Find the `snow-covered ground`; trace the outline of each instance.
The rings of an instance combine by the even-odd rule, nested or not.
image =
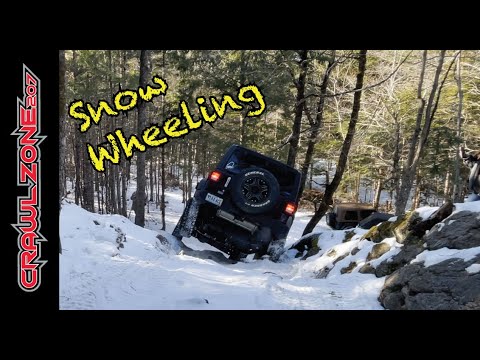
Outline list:
[[[250,260],[235,264],[223,264],[212,260],[177,254],[177,247],[161,243],[156,237],[159,232],[173,242],[172,231],[183,209],[180,191],[168,191],[167,196],[167,232],[160,232],[160,218],[157,211],[148,213],[147,229],[138,227],[126,218],[119,215],[102,215],[90,213],[72,203],[64,203],[61,213],[60,230],[63,253],[60,257],[60,309],[382,309],[376,298],[384,281],[372,275],[355,273],[342,275],[333,273],[324,279],[316,279],[313,272],[322,253],[334,246],[351,247],[350,243],[343,243],[344,231],[331,231],[322,221],[315,230],[323,233],[320,242],[323,250],[317,255],[304,261],[288,258],[282,263],[274,263],[268,260]],[[291,244],[299,238],[311,215],[299,211],[286,243]],[[190,237],[185,243],[194,250],[217,250]]]
[[[375,244],[360,237],[366,230],[355,229],[356,233],[349,242],[343,242],[346,231],[332,231],[322,220],[313,232],[319,233],[319,253],[304,260],[294,257],[297,251],[291,250],[285,254],[282,262],[274,263],[267,259],[254,260],[249,257],[246,262],[230,264],[212,260],[205,256],[190,256],[182,252],[170,234],[183,210],[181,190],[169,190],[166,194],[166,233],[160,230],[161,224],[159,211],[151,202],[146,217],[146,228],[141,228],[133,224],[134,214],[130,214],[130,220],[119,215],[103,215],[90,213],[68,201],[63,203],[60,221],[60,233],[63,253],[60,257],[60,309],[383,309],[377,299],[385,280],[370,274],[362,274],[357,271],[366,263],[366,257]],[[298,211],[287,241],[287,247],[299,239],[312,214]],[[433,263],[453,255],[442,250],[421,253],[415,261]],[[374,266],[399,252],[402,245],[391,238],[383,241],[391,247],[390,251],[369,263]],[[217,249],[191,238],[183,241],[191,248],[207,255]],[[467,210],[480,211],[480,202],[460,205],[457,210]],[[475,250],[455,253],[460,257],[469,258]],[[437,208],[421,208],[420,213],[424,217]],[[341,269],[351,265],[351,273],[341,274]],[[327,268],[329,272],[323,279],[319,274]],[[161,242],[156,236],[161,233],[167,241]],[[468,271],[479,271],[475,266]],[[129,196],[135,187],[131,184]]]

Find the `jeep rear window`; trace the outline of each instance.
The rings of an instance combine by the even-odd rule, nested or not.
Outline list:
[[[357,211],[346,211],[345,214],[345,220],[355,220],[356,222],[357,218]]]

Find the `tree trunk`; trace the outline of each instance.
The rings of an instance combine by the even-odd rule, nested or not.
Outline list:
[[[116,179],[115,184],[117,197],[116,202],[116,213],[120,214],[121,213],[122,205],[121,197],[120,182],[120,169],[122,168],[117,168],[116,175]]]
[[[412,204],[410,210],[412,211],[419,207],[421,195],[421,189],[422,191],[421,185],[421,181],[420,172],[417,172],[416,176],[415,177],[415,181],[413,185],[414,187],[414,194]]]
[[[393,186],[392,186],[395,190],[395,194],[398,194],[400,190],[400,171],[399,167],[400,161],[401,149],[400,138],[401,140],[400,128],[400,124],[398,120],[398,114],[396,113],[394,114],[395,128],[395,144],[393,156],[392,161],[392,172]],[[393,200],[393,195],[391,190],[390,193],[390,199]]]
[[[66,105],[65,82],[65,51],[60,49],[59,54],[59,199],[58,199],[60,209],[62,200],[66,193],[65,184],[66,179],[65,176],[65,169],[66,147],[66,133],[65,128],[66,116]],[[61,241],[59,244],[59,253],[62,253]]]
[[[358,172],[354,182],[355,186],[354,194],[355,198],[355,202],[360,202],[360,191],[361,185],[360,187],[361,181],[361,177],[360,172]]]
[[[86,161],[83,161],[83,198],[84,208],[88,211],[95,212],[94,199],[94,174],[93,169],[90,163]],[[84,143],[91,142],[88,133],[83,136],[82,142]]]
[[[122,164],[121,165],[122,169],[121,186],[121,192],[122,196],[121,203],[122,201],[121,208],[121,214],[126,217],[127,215],[127,174],[126,176],[127,169],[126,162]]]
[[[59,205],[61,208],[61,202],[66,193],[65,188],[65,170],[66,148],[66,136],[65,127],[66,117],[65,119],[66,111],[65,76],[65,51],[60,49],[59,54]]]
[[[323,198],[317,210],[303,231],[303,235],[311,233],[319,221],[325,214],[329,206],[333,201],[333,196],[342,178],[346,165],[351,144],[354,137],[360,109],[363,83],[366,67],[366,58],[367,50],[361,50],[359,54],[358,69],[354,97],[348,131],[342,146],[334,177],[331,183],[327,185]]]
[[[165,211],[166,208],[165,199],[166,175],[165,170],[165,143],[161,148],[161,188],[162,186],[161,195],[161,202],[160,204],[161,208],[161,212],[162,226],[161,230],[166,230]],[[166,52],[167,51],[163,50],[162,55],[162,67],[163,77],[164,79],[166,74],[165,70],[166,64],[165,60]],[[161,96],[162,106],[162,119],[165,118],[165,98]]]
[[[190,140],[187,148],[188,150],[188,154],[187,175],[187,194],[186,199],[188,200],[191,198],[192,194],[191,195],[192,191],[193,169],[193,159],[195,156],[195,151],[194,149],[196,140]]]
[[[80,206],[84,209],[83,194],[83,185],[82,181],[83,177],[83,167],[82,146],[83,135],[76,130],[74,130],[74,150],[75,172],[75,204]],[[72,52],[72,64],[73,86],[75,89],[75,84],[77,80],[78,72],[76,51],[74,49]]]
[[[135,224],[144,227],[145,225],[145,204],[146,196],[145,192],[146,184],[145,161],[145,152],[137,152],[137,180],[135,216]],[[141,87],[145,88],[148,81],[150,72],[149,65],[149,50],[141,50],[140,55],[140,76],[139,83]],[[141,134],[146,126],[147,109],[146,107],[147,103],[144,101],[140,101],[138,105],[138,122],[137,133]]]
[[[115,214],[119,213],[117,204],[117,200],[118,192],[116,195],[116,189],[115,187],[118,170],[118,165],[109,164],[109,175],[108,180],[106,184],[108,187],[107,193],[108,195],[108,204],[107,202],[108,211]],[[112,49],[107,51],[108,66],[109,70],[108,75],[108,79],[110,91],[112,95],[114,91],[113,86],[112,74],[113,76],[112,55]],[[110,124],[109,131],[113,132],[116,127],[116,116],[109,121]]]
[[[154,174],[153,159],[153,155],[150,159],[149,164],[149,174],[150,192],[150,196],[149,201],[153,202],[154,200],[153,196],[154,194]]]
[[[377,180],[375,186],[375,192],[373,200],[373,204],[372,204],[375,209],[378,209],[379,205],[381,192],[383,187],[383,181],[381,178]]]
[[[463,93],[461,71],[461,50],[457,59],[456,70],[456,79],[458,95],[457,122],[457,126],[456,133],[457,139],[461,139],[462,124],[463,120],[462,116],[463,106]],[[460,168],[462,160],[460,154],[460,148],[461,144],[460,143],[456,152],[454,174],[455,174],[453,186],[454,186],[453,195],[453,202],[463,202],[462,185],[462,179],[460,175]]]
[[[449,198],[450,199],[451,176],[450,170],[449,172],[448,170],[445,177],[444,188],[444,199],[446,202]]]
[[[188,150],[189,144],[188,139],[184,139],[183,144],[184,149],[182,160],[182,203],[186,204],[187,200],[188,200],[187,195],[187,188],[188,190],[187,181],[187,172],[188,154]]]
[[[305,87],[308,65],[307,56],[308,58],[308,50],[302,50],[298,52],[300,59],[299,63],[300,69],[300,73],[297,80],[294,79],[297,92],[295,104],[294,115],[294,121],[289,141],[289,150],[287,160],[287,164],[293,167],[295,166],[300,137],[301,126],[301,122],[304,109],[305,93]]]
[[[120,165],[121,171],[120,169],[121,175],[121,214],[127,218],[127,181],[129,177],[130,166],[129,168],[130,161],[121,161],[119,167]],[[122,55],[121,76],[122,82],[125,82],[126,74],[126,61],[127,63],[126,55],[126,51],[122,49]],[[126,119],[125,112],[122,115],[122,123],[124,123]]]
[[[166,208],[165,201],[165,188],[166,184],[165,179],[165,144],[161,149],[161,185],[162,189],[161,198],[161,202],[160,207],[161,205],[161,210],[162,226],[161,230],[165,230],[166,228],[165,215],[165,206]]]
[[[425,105],[425,100],[422,94],[428,51],[424,49],[422,59],[420,76],[417,91],[417,100],[419,105],[417,111],[416,122],[415,129],[409,144],[409,148],[407,160],[403,167],[402,175],[398,190],[396,194],[396,199],[395,206],[396,210],[395,214],[400,215],[404,213],[411,189],[413,181],[413,177],[416,169],[413,169],[413,162],[419,135],[421,130],[421,126]]]

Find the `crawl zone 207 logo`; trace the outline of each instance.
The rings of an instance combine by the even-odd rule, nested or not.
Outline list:
[[[21,289],[28,292],[32,292],[38,289],[41,283],[41,267],[47,262],[41,258],[41,243],[46,240],[40,233],[41,223],[40,219],[41,211],[40,172],[41,163],[40,144],[46,136],[40,136],[40,80],[27,66],[23,65],[23,99],[17,98],[17,129],[11,134],[17,136],[17,187],[28,187],[27,195],[17,197],[17,223],[12,225],[19,233],[17,240],[19,249],[18,256],[18,284]]]

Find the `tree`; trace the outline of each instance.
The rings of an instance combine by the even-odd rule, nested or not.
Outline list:
[[[328,84],[332,70],[336,64],[335,57],[335,52],[334,50],[329,58],[327,66],[324,73],[322,82],[320,86],[320,92],[318,99],[315,116],[312,116],[306,105],[306,102],[303,103],[310,127],[310,132],[308,136],[308,142],[304,160],[301,169],[302,177],[299,195],[301,198],[305,185],[309,169],[311,167],[314,150],[315,145],[317,141],[318,134],[322,125],[323,121],[324,110]]]
[[[145,225],[145,202],[146,196],[145,192],[146,184],[145,152],[137,152],[137,182],[135,206],[135,224],[144,227]],[[150,55],[149,50],[140,50],[140,72],[139,83],[140,87],[145,88],[149,79],[150,73],[150,62],[149,57]],[[147,115],[146,102],[141,100],[138,106],[138,120],[137,133],[141,134],[146,125],[146,117]]]
[[[462,125],[463,119],[462,113],[463,109],[463,90],[462,85],[461,62],[461,50],[457,59],[456,70],[456,80],[458,92],[458,104],[456,120],[457,120],[457,127],[456,131],[457,139],[461,138]],[[460,169],[462,160],[460,155],[460,151],[461,143],[457,151],[455,151],[454,183],[453,198],[453,202],[460,202],[462,198],[461,196],[462,180],[460,173]]]
[[[407,160],[403,168],[401,183],[396,197],[395,210],[395,215],[400,215],[404,213],[417,169],[418,163],[423,153],[430,131],[431,126],[438,103],[439,94],[437,94],[437,90],[441,91],[441,87],[439,90],[439,80],[443,65],[446,51],[442,50],[439,56],[434,78],[427,103],[422,93],[427,61],[427,55],[428,51],[424,50],[422,58],[420,75],[418,84],[417,93],[418,106],[415,129],[413,134],[410,140]]]
[[[64,194],[65,178],[74,190],[75,202],[90,211],[127,214],[127,193],[130,189],[131,165],[150,179],[150,196],[163,211],[162,199],[169,187],[181,187],[187,199],[193,190],[195,178],[205,177],[230,145],[238,143],[300,168],[303,176],[302,187],[309,183],[323,192],[334,177],[335,165],[339,160],[339,152],[348,134],[354,97],[358,67],[358,51],[306,50],[277,51],[273,50],[180,50],[176,51],[149,51],[149,73],[162,75],[169,83],[168,96],[155,99],[147,105],[145,116],[139,116],[143,110],[121,113],[115,117],[104,114],[101,121],[82,134],[78,130],[78,122],[67,115],[66,126],[61,138],[66,139],[59,176],[60,195]],[[362,88],[361,111],[349,152],[343,171],[333,202],[355,200],[375,203],[381,210],[392,205],[408,181],[403,181],[409,161],[419,155],[415,170],[411,175],[411,191],[405,193],[406,203],[433,204],[456,195],[456,201],[461,201],[466,190],[465,181],[466,171],[456,154],[459,145],[464,145],[467,151],[478,148],[480,119],[480,51],[463,50],[452,66],[456,64],[456,72],[448,72],[447,65],[457,52],[445,52],[445,63],[437,77],[436,91],[432,93],[440,52],[427,51],[422,84],[418,93],[424,51],[373,51],[367,54],[369,85]],[[170,115],[179,114],[179,101],[186,100],[194,118],[199,116],[196,98],[200,96],[220,98],[224,94],[235,96],[239,85],[255,83],[262,91],[267,107],[261,117],[245,117],[246,113],[255,103],[245,106],[242,112],[234,112],[228,107],[224,117],[180,139],[173,139],[160,149],[146,149],[147,171],[141,170],[143,154],[136,152],[131,161],[122,157],[118,165],[108,164],[104,173],[95,173],[89,161],[85,143],[99,144],[105,141],[105,134],[120,126],[126,135],[138,134],[139,121],[161,124]],[[117,89],[137,89],[139,81],[139,59],[141,52],[134,50],[66,50],[65,55],[65,104],[81,99],[96,107],[100,99],[111,102]],[[427,131],[427,137],[422,150],[418,149]],[[386,205],[383,190],[391,197]],[[425,115],[431,98],[430,116]],[[429,125],[425,126],[427,118],[433,119]]]
[[[308,66],[308,50],[300,50],[298,53],[298,58],[297,60],[300,71],[297,79],[292,75],[295,86],[297,92],[294,111],[294,119],[290,136],[288,141],[289,145],[289,148],[287,160],[287,164],[293,167],[295,166],[300,138],[301,124],[304,109],[305,95],[305,88]]]
[[[347,162],[348,156],[352,141],[354,137],[360,109],[363,83],[366,68],[367,54],[367,50],[360,50],[358,58],[358,70],[353,102],[348,131],[343,142],[334,177],[331,183],[326,186],[324,196],[315,213],[306,226],[302,235],[312,232],[318,222],[325,214],[329,206],[333,201],[333,196],[342,178]]]

